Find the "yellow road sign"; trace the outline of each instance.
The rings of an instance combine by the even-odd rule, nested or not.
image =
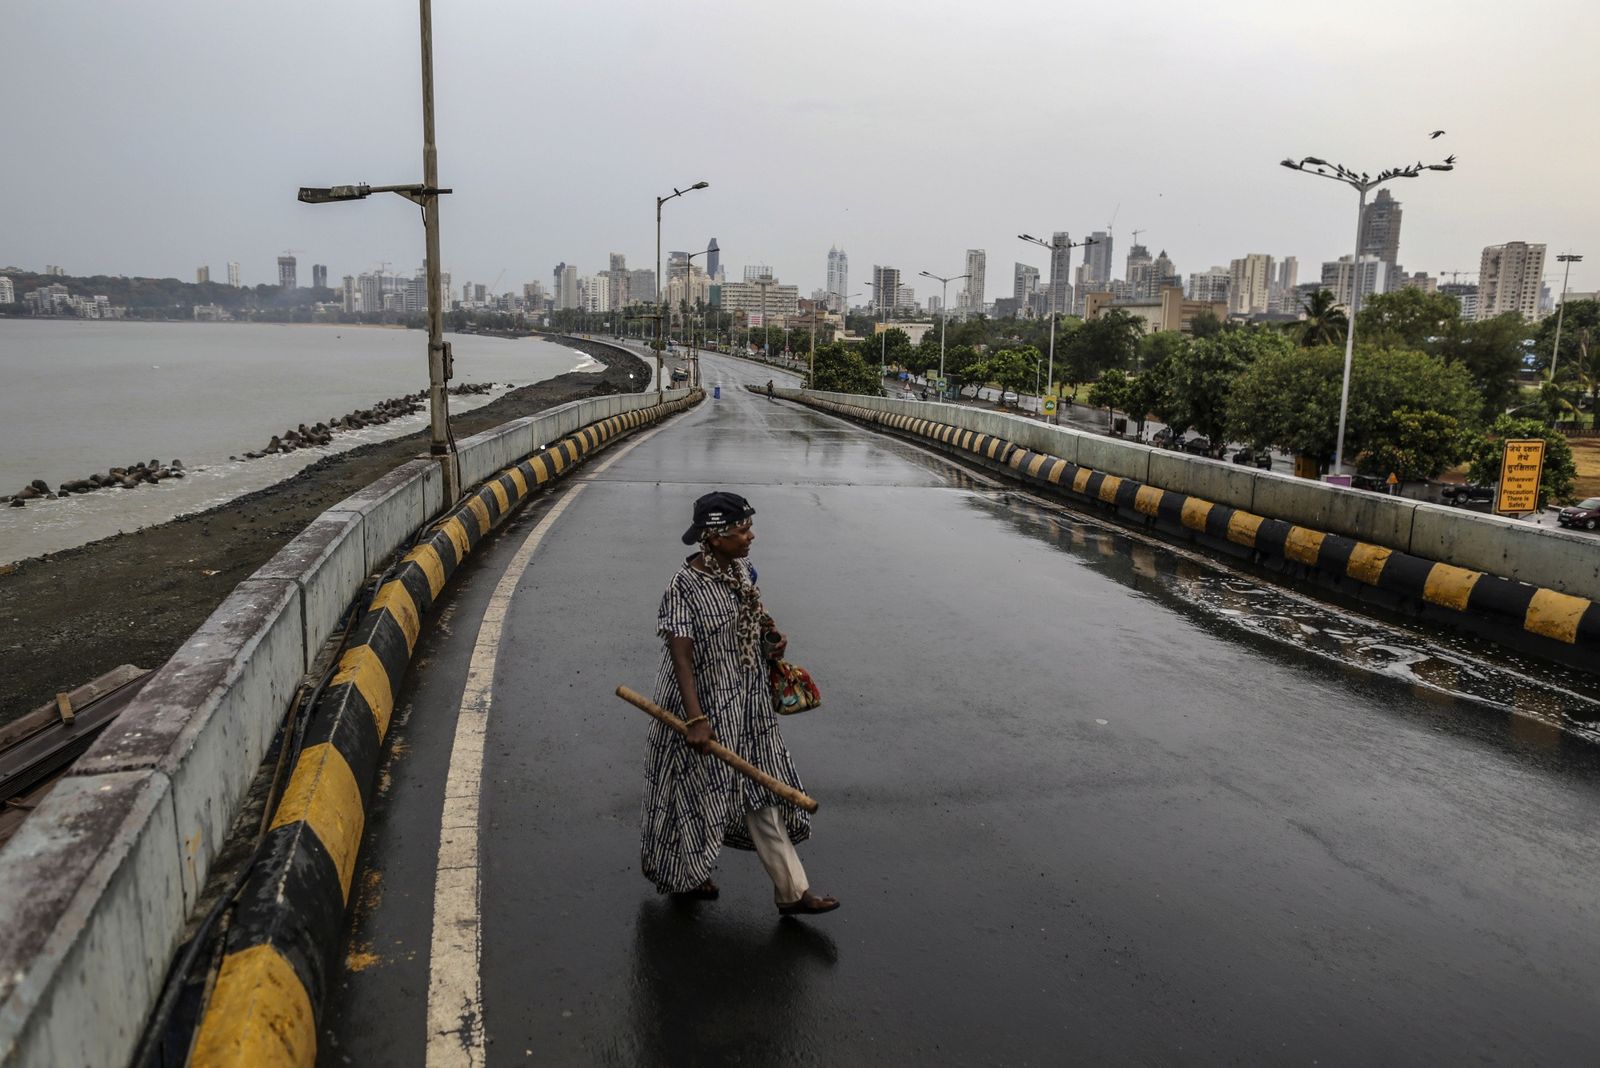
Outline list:
[[[1504,442],[1504,452],[1495,510],[1500,513],[1515,513],[1538,511],[1538,495],[1546,442],[1542,439],[1509,439]]]
[[[1054,415],[1057,410],[1057,399],[1052,396],[1047,396],[1043,398],[1042,406],[1044,415]]]

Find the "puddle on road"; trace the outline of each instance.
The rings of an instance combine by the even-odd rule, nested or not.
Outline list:
[[[1349,613],[1342,608],[1288,588],[1252,579],[1195,550],[1172,546],[1043,505],[1012,493],[973,496],[973,504],[1011,521],[1020,531],[1071,553],[1124,584],[1227,626],[1237,635],[1295,649],[1341,667],[1376,674],[1429,691],[1515,713],[1600,743],[1600,699],[1593,698],[1594,678],[1523,655],[1473,635]]]

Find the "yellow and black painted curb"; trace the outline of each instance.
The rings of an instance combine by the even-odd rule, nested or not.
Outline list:
[[[376,591],[309,718],[301,750],[271,821],[261,853],[241,891],[214,987],[201,1019],[189,1063],[201,1066],[309,1066],[315,1061],[318,1014],[328,985],[331,958],[338,944],[383,743],[403,678],[419,637],[422,619],[469,553],[518,505],[621,436],[692,406],[705,396],[700,393],[587,425],[485,481],[428,530]]]
[[[1166,525],[1242,547],[1264,558],[1281,559],[1341,580],[1349,579],[1401,598],[1480,618],[1560,643],[1600,651],[1600,604],[1592,600],[1262,516],[1247,511],[1087,468],[1049,454],[1036,452],[997,437],[906,414],[887,412],[818,398],[802,397],[800,402],[851,419],[928,440],[1009,469],[1019,480]]]

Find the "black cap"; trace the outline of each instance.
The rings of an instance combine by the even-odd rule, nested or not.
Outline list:
[[[755,510],[744,497],[729,492],[717,491],[702,496],[696,500],[693,513],[693,523],[681,538],[685,545],[698,544],[706,527],[719,527],[738,523],[753,516]]]

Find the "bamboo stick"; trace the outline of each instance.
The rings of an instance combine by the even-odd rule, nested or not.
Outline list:
[[[709,743],[711,754],[763,787],[809,813],[818,812],[819,803],[804,793],[766,773],[726,747],[713,740]],[[617,696],[644,711],[681,735],[686,735],[688,729],[681,720],[649,699],[624,685],[616,688]]]

